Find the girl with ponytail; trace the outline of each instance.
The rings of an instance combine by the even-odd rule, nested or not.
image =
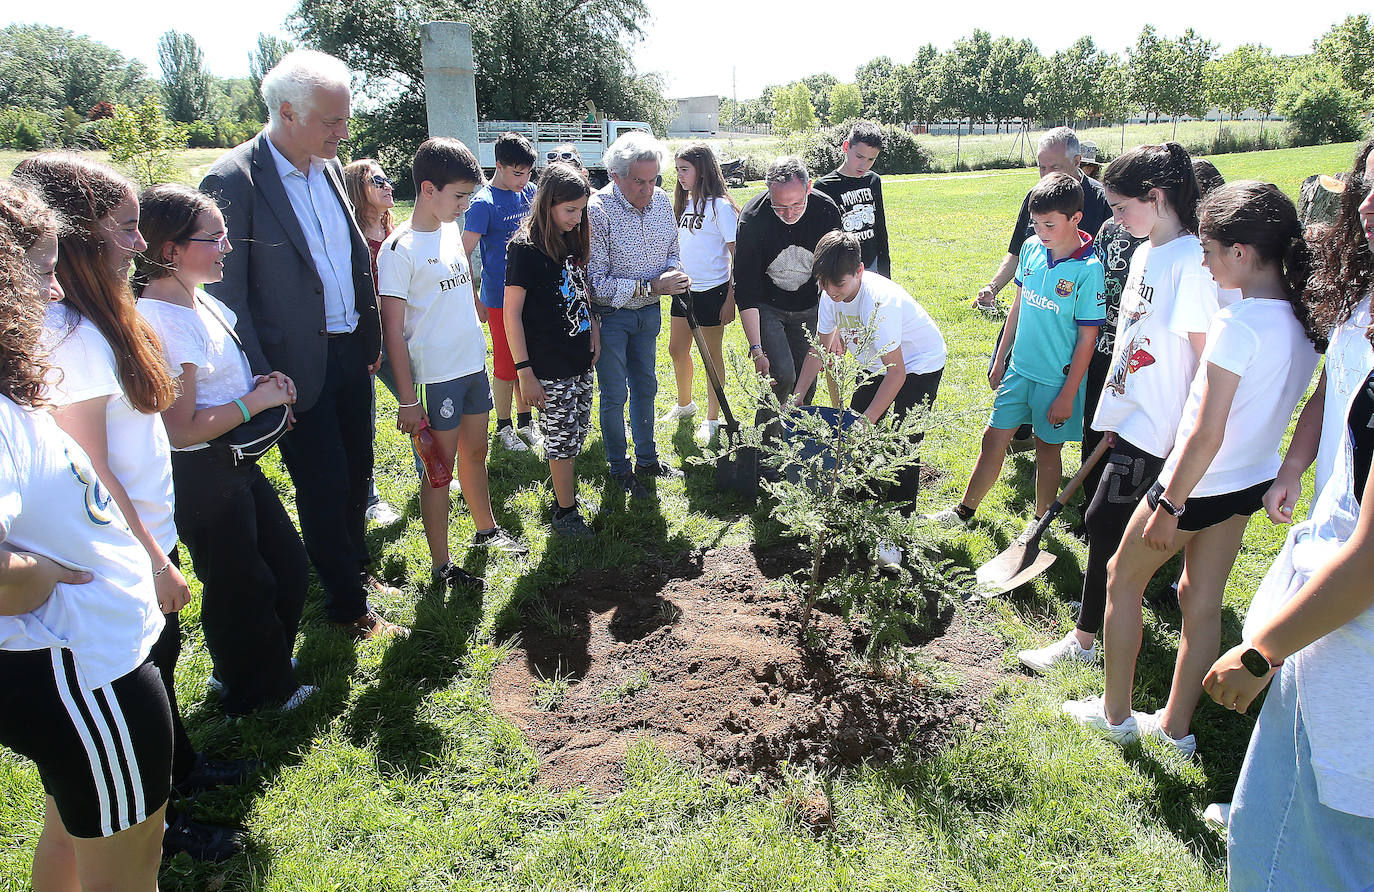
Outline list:
[[[1250,516],[1258,510],[1280,467],[1279,448],[1295,406],[1307,389],[1325,340],[1313,330],[1302,300],[1311,267],[1295,205],[1274,185],[1245,180],[1218,188],[1201,205],[1199,226],[1205,266],[1220,287],[1239,289],[1242,299],[1218,312],[1212,322],[1198,372],[1191,385],[1176,439],[1156,483],[1135,510],[1112,566],[1108,587],[1105,719],[1114,725],[1133,720],[1139,733],[1158,738],[1188,756],[1197,744],[1189,729],[1205,675],[1219,651],[1221,598]],[[1141,599],[1152,576],[1181,547],[1185,552],[1185,571],[1180,590],[1182,633],[1169,700],[1159,712],[1135,714],[1131,711],[1135,661],[1141,642]]]

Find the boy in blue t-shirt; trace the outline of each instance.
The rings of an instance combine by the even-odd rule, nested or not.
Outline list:
[[[504,326],[503,307],[507,245],[530,210],[536,189],[529,179],[537,156],[528,140],[520,134],[509,132],[500,136],[495,144],[495,172],[491,181],[474,195],[464,218],[463,247],[469,255],[480,244],[482,268],[479,297],[483,321],[487,322],[492,342],[493,362],[493,393],[499,443],[508,450],[522,452],[540,444],[538,430],[532,423],[531,408],[521,394]],[[513,397],[516,406],[518,423],[512,426],[511,415]]]
[[[1008,445],[1020,424],[1032,424],[1036,448],[1036,519],[1053,501],[1062,477],[1061,444],[1082,438],[1084,380],[1100,328],[1105,322],[1103,269],[1094,252],[1092,237],[1077,228],[1082,216],[1083,190],[1077,181],[1064,173],[1053,173],[1043,178],[1029,194],[1030,215],[1037,234],[1022,246],[1015,279],[1018,289],[988,377],[996,393],[992,414],[984,434],[977,463],[960,504],[927,517],[949,525],[966,525],[999,475]]]

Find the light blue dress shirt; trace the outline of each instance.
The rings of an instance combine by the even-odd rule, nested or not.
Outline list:
[[[308,177],[282,155],[269,138],[268,143],[285,190],[305,236],[317,272],[323,285],[326,329],[331,334],[353,332],[358,324],[352,269],[352,243],[348,213],[327,178],[324,160],[312,157]]]

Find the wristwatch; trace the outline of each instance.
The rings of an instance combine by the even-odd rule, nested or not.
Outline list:
[[[1157,506],[1160,507],[1175,518],[1179,518],[1183,515],[1186,508],[1186,502],[1182,505],[1175,505],[1161,492],[1157,498]]]
[[[1264,678],[1273,670],[1280,668],[1284,661],[1274,664],[1257,649],[1251,646],[1244,651],[1241,656],[1242,665],[1256,678]]]

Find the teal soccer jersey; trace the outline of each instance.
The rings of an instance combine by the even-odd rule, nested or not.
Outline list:
[[[1039,383],[1055,386],[1062,385],[1067,375],[1080,326],[1099,327],[1105,323],[1104,276],[1102,265],[1095,255],[1091,238],[1080,231],[1081,247],[1074,254],[1059,261],[1052,260],[1048,251],[1037,237],[1028,238],[1021,249],[1015,280],[1021,291],[1021,305],[1010,365],[1019,375]]]

